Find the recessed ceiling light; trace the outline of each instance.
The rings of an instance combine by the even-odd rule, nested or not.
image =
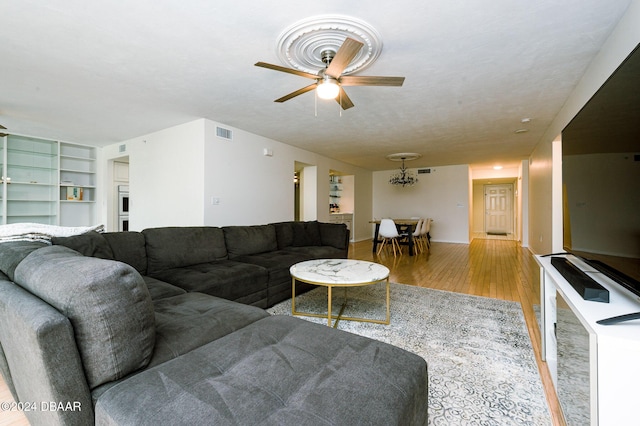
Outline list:
[[[519,129],[515,131],[516,134],[525,133],[529,131],[528,129]]]
[[[504,167],[503,166],[497,165],[492,168],[495,170],[500,170]]]
[[[528,123],[532,120],[529,118],[522,118],[521,121],[521,123]]]

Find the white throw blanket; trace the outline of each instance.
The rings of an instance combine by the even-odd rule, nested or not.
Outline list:
[[[0,225],[0,243],[14,241],[37,241],[51,244],[51,237],[64,237],[83,234],[90,231],[104,232],[104,225],[99,225],[84,227],[68,227],[35,223],[18,223],[14,224]]]

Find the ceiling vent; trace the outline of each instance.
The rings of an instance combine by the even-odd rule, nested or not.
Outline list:
[[[431,169],[429,168],[425,169],[418,169],[418,174],[429,174],[431,173]]]
[[[217,136],[224,139],[231,140],[232,140],[232,132],[231,130],[220,127],[216,127],[216,136]]]

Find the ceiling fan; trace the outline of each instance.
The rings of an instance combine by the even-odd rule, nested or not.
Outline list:
[[[4,137],[9,135],[6,133],[4,133],[0,131],[0,137]],[[0,130],[6,130],[7,128],[2,125],[0,125]]]
[[[326,64],[326,68],[320,70],[315,74],[258,61],[255,66],[262,67],[292,74],[315,80],[316,82],[275,100],[280,103],[284,102],[297,96],[316,89],[319,97],[323,99],[335,99],[344,110],[351,108],[354,104],[343,89],[344,86],[402,86],[405,77],[358,76],[342,75],[342,73],[362,48],[364,44],[354,39],[347,37],[337,52],[329,49],[321,51],[322,61]]]

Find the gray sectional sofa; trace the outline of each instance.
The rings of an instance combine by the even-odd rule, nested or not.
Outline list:
[[[52,239],[52,245],[26,241],[0,244],[0,372],[33,425],[134,425],[149,424],[284,425],[427,424],[427,373],[424,359],[394,346],[291,317],[270,315],[263,309],[291,296],[290,265],[306,259],[347,257],[349,235],[344,225],[309,222],[287,222],[257,226],[152,228],[140,232],[92,233]]]

